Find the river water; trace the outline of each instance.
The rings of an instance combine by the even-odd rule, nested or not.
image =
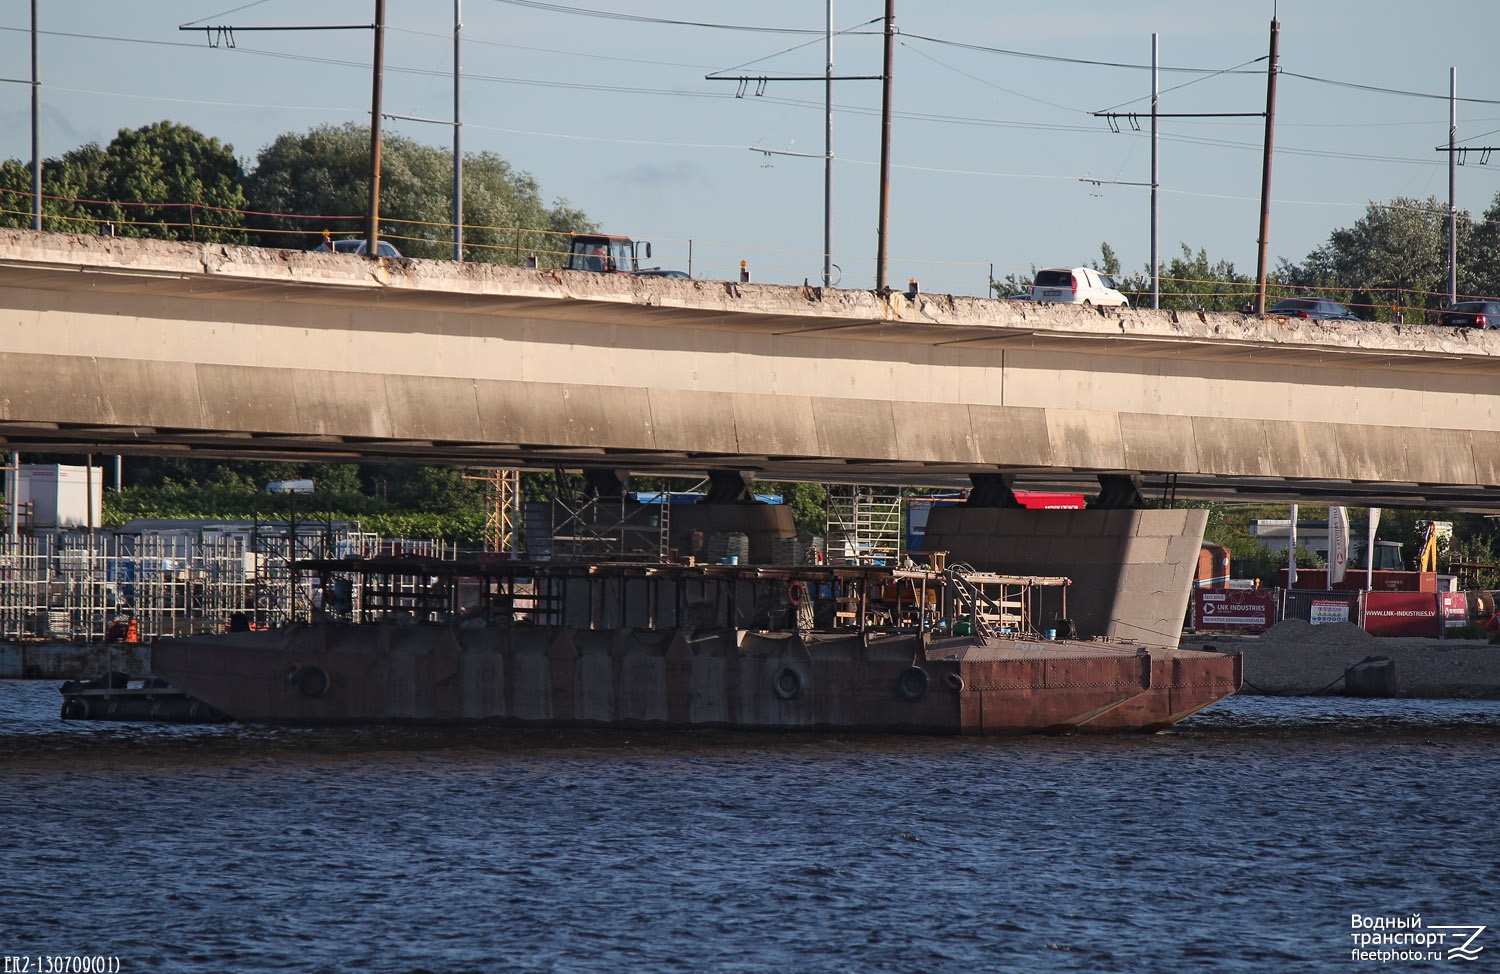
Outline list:
[[[307,729],[60,722],[57,683],[0,681],[0,955],[46,970],[51,958],[110,956],[122,971],[951,972],[1438,969],[1451,962],[1354,958],[1353,915],[1485,926],[1474,971],[1500,968],[1500,702],[1232,697],[1162,735],[1001,739],[388,728]]]

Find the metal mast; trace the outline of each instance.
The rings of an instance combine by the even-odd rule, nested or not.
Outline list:
[[[1160,297],[1159,222],[1159,175],[1158,130],[1159,108],[1158,34],[1152,33],[1152,92],[1151,105],[1152,113],[1151,136],[1151,206],[1150,251],[1152,290],[1151,308],[1158,309]]]
[[[375,0],[375,10],[371,124],[371,174],[366,256],[374,260],[378,256],[381,155],[382,88],[385,14],[385,0]]]
[[[831,203],[833,180],[833,109],[832,105],[833,87],[833,0],[828,0],[826,25],[825,112],[825,183],[823,284],[825,288],[831,287],[832,219]]]
[[[31,94],[33,221],[33,230],[38,231],[42,230],[42,190],[40,142],[39,128],[40,120],[39,42],[38,35],[38,0],[31,0],[31,63],[32,67]]]
[[[453,190],[454,260],[462,262],[463,230],[463,173],[461,137],[461,0],[454,0],[454,79],[453,164]]]
[[[1264,315],[1266,308],[1266,291],[1267,287],[1266,266],[1268,241],[1269,201],[1272,165],[1276,80],[1278,69],[1279,21],[1273,16],[1270,31],[1270,55],[1268,70],[1261,206],[1258,246],[1257,289],[1256,314]]]
[[[877,291],[885,291],[887,276],[887,255],[891,113],[891,87],[892,77],[894,18],[894,0],[886,0],[884,20],[884,51],[882,79],[882,136],[881,140],[880,185],[876,278],[875,287]]]
[[[1450,305],[1457,302],[1456,278],[1457,274],[1456,171],[1457,160],[1456,145],[1456,67],[1450,67],[1450,124],[1448,145],[1449,191],[1449,209],[1448,288]]]

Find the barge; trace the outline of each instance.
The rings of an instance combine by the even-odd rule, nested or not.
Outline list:
[[[229,716],[156,677],[134,678],[123,672],[110,671],[94,679],[65,681],[60,688],[63,699],[60,716],[65,720],[98,720],[127,722],[216,723],[229,721]]]
[[[291,724],[424,723],[572,727],[734,728],[779,731],[837,730],[934,734],[1017,734],[1039,732],[1160,730],[1236,691],[1242,682],[1240,657],[1080,636],[1067,615],[1067,578],[980,573],[962,568],[527,563],[396,558],[302,561],[296,567],[315,578],[321,601],[315,620],[278,629],[160,639],[153,648],[153,672],[176,688],[236,720]]]

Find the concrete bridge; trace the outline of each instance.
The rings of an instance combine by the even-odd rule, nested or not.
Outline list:
[[[580,274],[432,261],[372,261],[343,255],[5,231],[0,236],[0,449],[324,460],[401,459],[433,463],[550,469],[556,465],[697,476],[707,471],[751,471],[761,478],[967,487],[972,483],[1099,490],[1099,478],[1181,498],[1266,499],[1500,512],[1500,332],[1037,305],[946,296]]]

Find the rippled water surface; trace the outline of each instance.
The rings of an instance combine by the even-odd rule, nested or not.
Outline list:
[[[1167,733],[1153,736],[966,739],[818,735],[162,726],[59,721],[56,683],[0,682],[0,955],[117,955],[124,971],[962,972],[1415,969],[1424,965],[1351,960],[1351,916],[1422,916],[1426,924],[1490,924],[1475,971],[1500,965],[1500,702],[1231,698]]]

